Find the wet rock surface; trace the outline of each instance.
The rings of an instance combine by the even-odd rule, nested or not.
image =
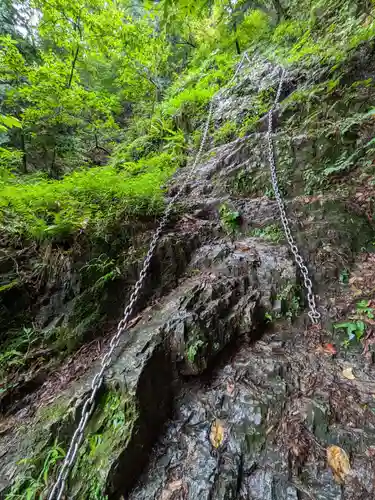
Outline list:
[[[350,382],[336,373],[346,364],[342,358],[335,361],[322,356],[318,348],[320,340],[316,330],[307,330],[302,326],[297,329],[287,327],[275,334],[268,334],[253,346],[244,346],[227,358],[206,383],[196,382],[186,386],[175,403],[174,417],[152,455],[150,465],[141,478],[138,487],[128,496],[129,500],[163,499],[252,499],[256,500],[325,499],[374,499],[375,489],[373,478],[375,434],[375,416],[372,410],[373,400],[368,390],[374,371],[364,367],[358,382]],[[336,483],[326,464],[326,448],[333,444],[341,446],[350,455],[352,469],[350,477],[344,486]],[[224,431],[224,439],[218,448],[214,447],[210,438],[211,425],[218,420]]]
[[[318,141],[311,133],[274,132],[280,180],[293,233],[311,272],[327,331],[312,328],[302,311],[306,303],[301,278],[280,228],[278,209],[269,180],[263,117],[255,131],[227,144],[211,148],[182,199],[180,213],[159,245],[132,326],[118,347],[114,361],[107,373],[103,394],[115,394],[120,407],[127,410],[123,423],[126,434],[114,429],[111,415],[100,420],[101,394],[87,438],[101,437],[106,459],[95,455],[91,463],[78,465],[70,483],[72,498],[91,498],[91,483],[100,475],[100,495],[131,500],[354,500],[375,498],[375,395],[373,358],[341,349],[334,357],[324,346],[332,341],[330,320],[346,313],[336,305],[342,290],[337,286],[342,271],[350,267],[373,231],[366,217],[339,196],[305,194],[307,174],[337,145],[330,139]],[[67,361],[53,376],[41,378],[29,395],[17,390],[1,396],[0,449],[0,497],[8,491],[19,471],[14,464],[37,453],[40,461],[55,439],[66,448],[94,373],[99,368],[100,349],[108,347],[108,334],[101,345],[93,344],[83,355]],[[55,285],[48,304],[37,305],[37,320],[43,328],[71,325],[83,338],[96,338],[99,322],[105,312],[107,331],[113,333],[124,302],[137,278],[148,238],[123,252],[122,276],[108,286],[99,300],[73,278],[70,291]],[[215,113],[216,126],[230,117],[241,119],[255,103],[253,95],[276,88],[280,69],[263,60],[246,74],[240,84],[225,93]],[[349,455],[351,471],[343,485],[338,483],[327,466],[326,451],[329,445],[338,445]],[[293,68],[286,77],[283,100],[299,85],[324,78],[324,72],[312,75]],[[219,209],[224,203],[239,214],[238,226],[229,232],[220,220]],[[275,123],[287,125],[291,113],[282,103]],[[83,294],[92,310],[81,319],[76,311]],[[173,195],[185,174],[183,170],[173,179],[169,194]],[[15,290],[9,290],[9,307],[1,326],[9,319]],[[355,379],[345,378],[342,374],[345,368],[354,368]],[[220,440],[213,444],[212,429],[219,429]],[[11,261],[0,261],[7,273],[11,273]],[[50,416],[41,418],[40,411],[47,409]],[[26,309],[30,301],[26,293]]]
[[[121,454],[116,445],[106,467],[102,472],[105,478],[106,491],[115,496],[121,491],[128,491],[131,487],[147,461],[148,453],[163,424],[171,412],[173,381],[184,375],[200,374],[211,366],[216,356],[227,347],[245,337],[254,338],[261,333],[265,310],[271,309],[276,295],[286,287],[297,283],[295,270],[285,247],[276,245],[267,245],[254,238],[244,238],[235,241],[219,238],[213,243],[204,245],[193,253],[186,271],[186,276],[170,293],[157,300],[154,306],[142,315],[142,320],[131,331],[128,339],[123,341],[108,374],[109,387],[124,387],[134,400],[137,412],[133,431],[126,444],[122,436],[118,445],[122,445]],[[19,431],[7,436],[1,441],[4,447],[12,443],[16,456],[10,461],[7,452],[0,458],[0,468],[2,472],[2,489],[6,492],[6,486],[14,471],[14,462],[31,453],[36,440],[39,450],[49,446],[53,431],[56,438],[64,441],[72,428],[72,420],[79,411],[81,401],[88,389],[92,375],[99,367],[95,367],[82,377],[70,384],[64,394],[70,408],[69,416],[64,412],[51,422],[44,422],[43,435],[37,434],[37,428],[42,423],[30,420],[31,434],[23,441]],[[73,483],[76,495],[85,495],[86,489],[81,477]],[[27,419],[32,412],[30,407],[22,412],[13,410],[14,418]],[[125,477],[122,472],[124,468],[129,472]]]

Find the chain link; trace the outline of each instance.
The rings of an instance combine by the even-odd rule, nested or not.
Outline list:
[[[142,268],[140,272],[139,278],[135,285],[130,297],[129,302],[124,311],[123,317],[118,324],[116,334],[112,337],[109,345],[109,349],[104,355],[101,361],[101,367],[99,371],[92,379],[90,393],[87,397],[83,405],[81,417],[78,425],[72,437],[68,450],[56,481],[47,500],[60,500],[63,494],[68,477],[73,467],[78,450],[84,437],[84,431],[88,421],[95,407],[95,398],[104,380],[104,373],[109,366],[111,362],[114,350],[118,347],[121,336],[126,329],[133,314],[135,305],[139,297],[140,292],[144,284],[157,244],[168,221],[173,207],[175,203],[184,191],[188,183],[191,179],[195,171],[201,157],[206,141],[211,120],[215,101],[224,89],[220,89],[210,102],[207,119],[204,128],[201,143],[193,164],[176,194],[170,200],[157,229],[154,234],[147,254],[144,260]],[[238,65],[234,75],[227,85],[228,87],[237,76],[245,60],[249,60],[246,51]]]
[[[279,102],[283,84],[286,74],[285,69],[283,69],[274,103],[268,114],[268,131],[267,135],[268,151],[268,157],[271,173],[271,178],[273,189],[279,210],[281,220],[285,235],[296,262],[299,267],[303,277],[304,283],[307,293],[307,297],[309,308],[308,314],[313,324],[318,324],[321,316],[316,307],[315,298],[313,291],[313,285],[309,276],[309,272],[299,251],[291,232],[289,221],[286,214],[285,205],[279,188],[277,174],[274,147],[272,138],[273,128],[273,118],[274,112]]]

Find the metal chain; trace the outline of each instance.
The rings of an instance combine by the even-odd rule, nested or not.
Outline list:
[[[286,213],[285,206],[278,184],[274,147],[272,138],[273,128],[273,114],[279,102],[286,71],[283,68],[280,80],[279,85],[274,103],[268,114],[268,131],[267,135],[268,149],[268,157],[271,173],[271,178],[273,189],[278,206],[281,220],[287,241],[294,256],[296,262],[300,269],[303,276],[304,284],[307,291],[307,298],[310,311],[308,314],[313,324],[318,324],[321,316],[316,307],[315,298],[313,291],[313,285],[309,276],[309,272],[305,264],[292,235],[288,218]]]
[[[114,350],[118,347],[121,336],[126,329],[133,314],[135,305],[138,299],[150,266],[151,260],[153,256],[158,242],[167,223],[173,207],[175,203],[187,186],[195,171],[203,151],[206,141],[215,101],[224,89],[220,89],[211,101],[200,146],[192,166],[181,186],[177,192],[170,200],[157,229],[154,234],[147,254],[144,260],[138,281],[137,281],[131,294],[129,302],[124,311],[123,317],[118,324],[116,334],[111,338],[109,350],[105,353],[101,361],[101,367],[99,371],[93,378],[91,385],[91,392],[86,398],[82,408],[82,414],[78,425],[72,437],[68,450],[56,481],[47,500],[60,500],[63,494],[68,477],[74,465],[77,453],[84,437],[84,431],[90,417],[95,407],[95,398],[104,380],[104,373],[111,363]],[[238,74],[246,57],[249,61],[246,51],[240,62],[234,75],[227,85],[231,84]]]

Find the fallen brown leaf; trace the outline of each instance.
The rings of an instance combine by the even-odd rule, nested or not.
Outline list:
[[[232,395],[235,389],[235,384],[232,382],[227,382],[227,393],[230,395]]]
[[[318,353],[334,355],[337,354],[337,351],[333,344],[329,343],[323,345],[321,345],[317,347],[316,352]]]
[[[327,462],[333,473],[335,481],[340,484],[344,484],[346,477],[350,471],[350,465],[349,458],[345,451],[341,448],[337,446],[333,445],[327,448]]]
[[[224,428],[222,421],[221,421],[217,419],[212,423],[210,433],[210,441],[213,447],[215,448],[219,448],[222,444],[224,440],[225,433]]]
[[[348,367],[342,371],[342,374],[346,379],[351,380],[355,380],[356,377],[355,377],[353,373],[353,369],[352,367]]]

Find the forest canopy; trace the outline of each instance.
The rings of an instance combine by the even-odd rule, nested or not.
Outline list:
[[[261,52],[264,56],[285,64],[299,63],[309,65],[319,60],[337,67],[348,51],[374,35],[371,1],[243,0],[144,0],[4,0],[0,8],[0,226],[11,237],[26,237],[36,239],[66,238],[78,231],[103,230],[107,221],[133,215],[155,215],[162,209],[162,192],[160,187],[178,166],[183,166],[199,142],[202,126],[208,103],[216,91],[230,79],[234,66],[244,50]]]

